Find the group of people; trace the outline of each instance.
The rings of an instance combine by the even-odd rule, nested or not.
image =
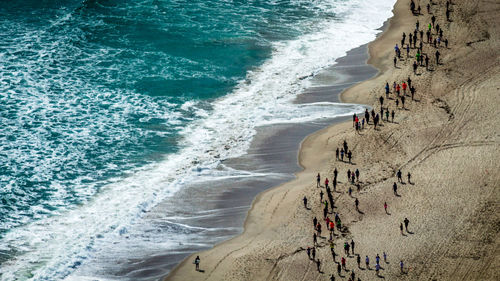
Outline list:
[[[336,258],[334,238],[335,226],[342,235],[343,231],[339,213],[334,211],[334,199],[329,186],[328,178],[325,178],[325,187],[328,200],[323,200],[324,192],[320,191],[320,201],[324,206],[323,218],[330,233],[329,244],[333,260],[337,265],[337,271],[340,277],[343,270],[347,272],[346,258],[352,257],[351,253],[355,256],[359,268],[361,268],[361,255],[354,252],[355,240],[344,242],[344,256],[337,262]],[[371,121],[375,129],[385,115],[385,120],[389,123],[389,116],[394,123],[395,111],[384,106],[384,101],[390,98],[391,90],[388,82],[385,86],[385,96],[379,96],[380,113],[376,113],[374,109],[370,111],[365,110],[364,116],[353,115],[353,126],[357,132],[364,129]],[[423,51],[424,37],[424,32],[420,27],[418,19],[414,31],[407,35],[403,32],[401,47],[406,45],[407,57],[410,57],[410,49],[412,45],[416,50],[414,66],[414,72],[416,75],[417,67],[425,65],[428,70],[429,58]],[[392,86],[396,109],[401,101],[401,107],[405,109],[405,97],[410,97],[414,101],[416,89],[409,76],[406,80],[399,82],[394,82]],[[442,43],[448,48],[448,39],[443,39],[443,30],[436,22],[435,14],[433,15],[426,34],[428,44],[438,49]],[[318,272],[321,272],[321,263],[316,257],[317,238],[321,235],[321,223],[314,217],[313,222],[314,226],[313,247],[307,247],[308,258],[315,261]],[[347,141],[343,141],[342,147],[336,149],[336,159],[342,161],[346,155],[352,164],[352,153],[348,146]],[[358,168],[353,171],[348,168],[347,175],[348,183],[354,184],[359,182],[360,173]],[[400,230],[402,235],[406,232],[411,233],[408,229],[410,220],[406,217],[400,224]],[[421,15],[420,7],[416,7],[412,0],[409,7],[415,16]],[[375,260],[375,270],[378,277],[379,270],[383,269],[380,264],[380,257],[377,253]],[[396,175],[398,183],[404,184],[402,170],[397,170]],[[336,192],[338,170],[335,167],[332,184]],[[396,53],[395,62],[396,66],[396,58],[401,58],[401,50],[397,44],[394,49]],[[449,21],[451,1],[446,2],[446,16]],[[439,49],[435,52],[436,64],[440,63],[440,54]],[[394,181],[393,188],[394,194],[398,197],[398,184]],[[366,255],[365,260],[366,268],[370,270],[370,259]],[[332,207],[330,212],[335,215],[334,221],[330,220],[328,206]],[[411,172],[406,172],[407,182],[411,185]],[[355,281],[355,273],[352,268],[349,281]],[[404,273],[404,263],[401,259],[399,263],[401,273]],[[318,172],[317,179],[317,187],[321,188],[321,178]],[[355,198],[355,206],[359,213],[359,199]],[[385,201],[383,205],[386,214],[388,214],[388,205]],[[387,263],[387,254],[383,251],[383,259]],[[426,6],[429,13],[432,1]],[[304,204],[307,209],[307,198],[304,196]],[[351,195],[352,191],[351,184],[347,192]],[[335,276],[331,275],[329,280],[335,280]],[[409,37],[409,44],[406,44],[406,37]],[[360,186],[358,183],[358,191]]]

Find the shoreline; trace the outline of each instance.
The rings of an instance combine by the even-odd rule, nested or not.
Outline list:
[[[322,71],[312,79],[322,79],[321,76],[325,75],[329,76],[334,75],[339,72],[339,68],[353,68],[358,71],[364,68],[370,68],[374,70],[365,70],[361,79],[356,78],[354,74],[347,75],[350,79],[347,83],[338,85],[327,81],[320,82],[320,85],[313,86],[307,89],[297,97],[295,103],[306,103],[315,101],[310,99],[310,95],[317,94],[315,88],[320,88],[322,92],[328,92],[329,99],[333,102],[348,103],[343,97],[344,93],[356,85],[375,78],[380,74],[380,70],[368,62],[371,58],[370,54],[370,45],[373,41],[348,51],[345,56],[338,58],[333,66]],[[243,232],[239,232],[236,236],[220,241],[207,250],[213,249],[233,240],[244,234],[247,228],[247,224],[248,214],[253,211],[255,204],[260,197],[274,189],[278,188],[297,178],[297,174],[304,172],[305,168],[301,155],[303,143],[308,139],[313,137],[322,131],[327,130],[333,127],[349,124],[350,117],[338,117],[325,121],[321,121],[321,125],[315,125],[319,128],[308,134],[299,142],[299,147],[296,151],[297,167],[293,173],[292,178],[277,185],[262,189],[254,196],[244,218],[243,225]],[[172,269],[162,280],[169,280],[181,266],[188,266],[191,264],[190,260],[194,258],[195,253],[189,255],[176,265]],[[375,40],[382,36],[388,28],[391,18],[388,18],[378,30],[380,30]],[[362,49],[363,57],[363,63],[358,67],[352,63],[352,56],[359,56]],[[322,82],[331,85],[321,85]],[[359,104],[368,105],[368,103],[357,103]],[[263,130],[268,128],[262,128],[257,131]],[[297,126],[302,124],[293,124]],[[334,94],[330,93],[334,90]]]
[[[189,210],[177,210],[183,212],[183,219],[178,222],[195,227],[221,230],[202,235],[171,252],[163,253],[141,261],[136,261],[131,265],[125,267],[121,274],[131,278],[142,278],[147,281],[153,273],[157,276],[178,266],[184,258],[192,253],[212,248],[209,244],[217,245],[242,233],[245,219],[255,197],[262,192],[285,183],[293,179],[296,173],[302,170],[298,159],[299,145],[309,135],[334,124],[348,120],[350,116],[317,120],[312,122],[271,125],[257,128],[257,133],[247,154],[224,161],[224,165],[237,170],[272,174],[273,176],[252,177],[239,179],[215,180],[210,182],[212,187],[210,193],[200,184],[190,185],[178,194],[162,203],[155,211],[155,216],[175,216],[175,212],[169,211],[168,204],[175,204],[182,206],[189,206],[197,204],[198,209],[191,214]],[[297,97],[294,103],[303,104],[318,102],[339,102],[341,92],[352,85],[362,82],[368,77],[372,77],[376,74],[376,70],[365,63],[368,58],[367,43],[347,52],[346,56],[338,58],[335,65],[322,71],[313,78],[314,84]],[[195,199],[190,198],[189,194],[203,194],[205,203],[199,202]],[[200,219],[196,213],[210,214]]]
[[[315,173],[330,175],[334,167],[339,168],[341,189],[336,199],[336,205],[347,230],[335,239],[337,254],[344,240],[353,239],[357,242],[356,251],[374,257],[376,253],[388,252],[390,263],[384,265],[383,276],[394,279],[419,280],[431,278],[449,280],[498,280],[499,276],[495,269],[500,265],[498,227],[494,226],[499,219],[499,190],[500,173],[492,168],[500,157],[500,150],[496,110],[500,99],[492,94],[499,89],[497,76],[500,67],[485,54],[485,50],[493,50],[493,56],[499,58],[498,31],[483,24],[494,20],[494,3],[483,3],[491,8],[479,16],[475,11],[479,8],[464,1],[454,1],[453,13],[454,21],[443,24],[450,37],[452,52],[443,48],[443,65],[430,64],[433,71],[421,71],[413,77],[410,65],[411,60],[400,61],[396,71],[392,67],[393,42],[399,42],[401,32],[412,29],[416,18],[408,11],[409,1],[398,0],[393,9],[394,14],[386,30],[369,45],[370,63],[379,68],[379,73],[373,78],[349,88],[341,94],[342,101],[376,105],[377,98],[383,93],[383,82],[400,81],[411,75],[417,87],[417,100],[409,104],[406,110],[397,108],[396,122],[387,122],[378,130],[366,130],[359,136],[353,132],[351,124],[346,122],[327,127],[307,137],[301,144],[298,161],[305,169],[297,174],[295,179],[261,193],[255,198],[245,220],[243,233],[208,250],[200,253],[204,273],[194,271],[190,256],[177,266],[165,280],[258,280],[267,279],[280,280],[319,279],[315,264],[307,260],[304,248],[311,246],[313,229],[310,225],[312,214],[320,217],[321,207],[316,202],[309,211],[302,208],[301,198],[307,195],[311,203],[317,201],[319,192],[314,183]],[[354,208],[352,196],[347,196],[344,172],[353,166],[336,161],[332,151],[341,143],[345,138],[355,150],[354,162],[362,171],[360,190],[354,196],[360,199],[362,214]],[[401,186],[400,197],[393,197],[390,189],[397,169],[412,172],[413,183]],[[327,274],[334,272],[326,241],[320,239],[318,258],[322,260]],[[356,269],[355,260],[349,255],[347,268],[355,270],[362,279],[373,278],[374,271]],[[410,234],[399,235],[398,226],[403,217],[411,217]],[[431,7],[441,20],[444,16],[442,4]],[[385,214],[380,206],[384,200],[389,203],[391,215]],[[399,273],[398,260],[405,260],[405,274]],[[422,23],[429,20],[430,15],[418,16]],[[469,65],[470,69],[460,69],[463,64]],[[434,51],[427,44],[423,50]],[[481,171],[481,178],[477,181],[477,171]],[[477,25],[462,24],[466,20]],[[478,95],[479,90],[490,99]],[[388,100],[394,109],[393,100]],[[473,192],[480,187],[482,192]]]

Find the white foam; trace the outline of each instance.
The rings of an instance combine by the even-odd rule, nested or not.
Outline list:
[[[247,150],[258,126],[284,123],[309,121],[351,114],[362,110],[362,106],[330,103],[320,103],[300,105],[293,104],[293,100],[308,84],[308,79],[303,79],[333,64],[335,59],[344,55],[349,50],[373,40],[384,20],[390,16],[394,0],[373,1],[363,0],[345,1],[342,6],[331,5],[331,9],[339,9],[338,13],[346,14],[344,19],[321,23],[319,31],[305,35],[293,41],[274,43],[272,58],[257,69],[249,72],[245,80],[240,83],[233,93],[215,101],[211,112],[202,114],[203,118],[194,121],[182,130],[182,150],[157,164],[152,164],[129,172],[125,177],[107,185],[87,203],[59,215],[41,220],[8,232],[2,240],[3,248],[14,248],[23,252],[14,259],[3,264],[0,270],[3,280],[28,279],[38,280],[67,278],[69,280],[94,279],[86,275],[71,274],[78,265],[97,255],[94,246],[97,240],[118,241],[119,237],[126,236],[135,225],[140,223],[143,216],[166,197],[172,195],[191,179],[197,179],[219,167],[220,161],[244,154]],[[241,176],[245,173],[228,169],[223,171],[220,176]],[[169,247],[169,243],[163,244],[152,241],[151,246],[158,249]],[[196,104],[184,104],[182,109],[196,108]],[[183,240],[181,235],[173,239]]]

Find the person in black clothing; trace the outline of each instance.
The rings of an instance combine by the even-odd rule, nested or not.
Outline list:
[[[436,58],[436,64],[439,64],[439,59],[440,53],[438,49],[435,54]]]
[[[394,182],[393,187],[393,191],[396,196],[397,196],[397,186],[396,182]]]
[[[408,232],[408,228],[409,222],[408,218],[405,218],[404,222],[406,231]]]
[[[307,199],[305,195],[303,199],[304,205],[304,206],[307,210]]]

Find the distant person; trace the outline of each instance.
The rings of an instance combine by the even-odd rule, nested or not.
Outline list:
[[[411,183],[410,178],[411,180],[411,175],[409,171],[407,175],[408,181],[408,183]]]
[[[380,105],[383,106],[384,99],[383,96],[380,96],[379,99]]]
[[[333,274],[331,274],[330,279],[330,281],[335,281],[335,278]]]
[[[369,265],[369,258],[370,257],[366,256],[365,261],[366,268],[369,269],[370,268]]]
[[[200,258],[201,257],[197,256],[194,261],[195,266],[195,270],[198,271],[199,271],[200,259]]]
[[[318,272],[322,273],[321,272],[320,268],[321,266],[321,262],[319,258],[317,261],[316,259],[316,263]]]
[[[357,256],[357,260],[358,268],[360,268],[361,259],[359,253]]]
[[[418,65],[416,61],[415,61],[414,60],[413,67],[413,71],[415,75],[418,67]]]
[[[337,146],[336,151],[336,160],[339,160],[339,149]]]
[[[394,122],[395,111],[393,110],[392,109],[391,114],[392,122]]]
[[[308,246],[306,251],[309,259],[311,259],[311,248],[309,247]]]
[[[406,231],[408,232],[408,228],[409,222],[408,218],[405,218],[404,221]]]
[[[351,247],[352,253],[354,256],[354,251],[355,243],[352,238],[350,243]]]
[[[342,268],[347,271],[346,266],[346,260],[343,256],[341,259]]]
[[[384,262],[387,263],[387,255],[385,251],[383,253]]]
[[[402,260],[401,259],[400,264],[401,273],[404,273],[404,264]]]
[[[386,97],[387,98],[390,91],[389,85],[386,81],[385,89]]]
[[[349,149],[348,154],[348,156],[347,154],[349,161],[349,163],[353,163],[351,162],[352,158],[352,153]]]
[[[398,195],[397,192],[397,185],[395,181],[393,185],[393,189],[394,195],[398,196],[396,195]]]
[[[404,235],[403,232],[403,225],[404,224],[400,223],[400,231],[402,235]]]
[[[356,169],[355,172],[356,180],[359,181],[359,179],[360,173],[358,169]]]
[[[320,202],[323,202],[323,196],[324,194],[322,190],[320,192]]]
[[[386,215],[388,213],[387,210],[388,205],[386,204],[388,203],[384,202],[384,208]]]
[[[439,61],[440,53],[438,49],[435,54],[436,58],[436,64],[439,64]]]
[[[337,266],[337,271],[339,276],[341,276],[341,272],[342,268],[340,263],[338,263]]]
[[[316,255],[316,251],[314,246],[312,249],[312,259],[314,260]]]
[[[401,170],[398,170],[397,174],[398,182],[402,182],[402,174]]]
[[[307,198],[305,195],[303,199],[304,206],[307,210]]]
[[[320,179],[320,173],[318,173],[317,176],[317,187],[320,187],[320,181],[321,177]]]

